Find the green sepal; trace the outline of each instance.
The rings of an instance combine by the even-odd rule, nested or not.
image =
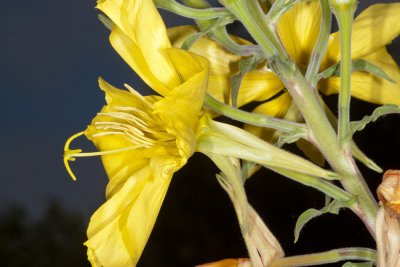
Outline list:
[[[371,159],[365,155],[361,149],[356,145],[354,141],[352,141],[351,144],[351,150],[354,157],[361,162],[367,167],[370,169],[379,173],[383,173],[383,169],[376,163]]]
[[[386,105],[384,105],[377,108],[376,108],[370,116],[364,116],[362,120],[350,122],[350,134],[349,139],[355,132],[363,130],[367,124],[371,122],[375,122],[379,117],[390,114],[400,114],[400,107],[396,105],[390,104]]]
[[[107,29],[111,31],[113,27],[114,24],[111,19],[110,19],[106,16],[102,14],[98,14],[98,18]]]
[[[390,82],[395,83],[397,82],[394,80],[382,70],[380,68],[373,64],[363,59],[357,59],[352,62],[352,72],[361,71],[362,71],[374,74]],[[331,77],[336,77],[340,76],[340,62],[331,66],[315,76],[313,79],[313,84],[317,84],[319,80],[324,79]]]
[[[370,267],[374,266],[372,262],[365,262],[357,263],[347,262],[341,267]]]
[[[391,77],[378,67],[375,65],[367,61],[362,59],[358,59],[358,60],[353,61],[352,68],[353,66],[353,72],[356,71],[363,71],[371,73],[376,75],[390,82],[395,83],[397,82],[391,78]]]
[[[269,143],[262,140],[248,132],[240,128],[224,123],[213,121],[209,114],[205,114],[200,120],[196,137],[196,150],[199,152],[215,153],[238,158],[254,162],[272,169],[277,168],[302,175],[310,176],[318,180],[320,178],[328,180],[337,180],[341,178],[337,173],[324,169],[301,157],[284,150],[276,147]]]
[[[350,201],[343,202],[335,200],[332,201],[323,208],[321,210],[313,209],[312,208],[307,210],[300,215],[296,223],[294,233],[295,238],[294,243],[296,243],[297,242],[301,231],[306,224],[312,219],[319,216],[327,213],[331,213],[336,215],[338,214],[340,209],[342,208],[351,206],[355,201],[354,197],[349,200]]]

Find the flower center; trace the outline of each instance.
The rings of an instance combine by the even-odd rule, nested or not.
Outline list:
[[[69,165],[69,161],[74,161],[76,157],[83,157],[98,156],[122,152],[124,151],[142,148],[149,148],[158,146],[167,147],[176,147],[176,139],[174,135],[166,131],[164,124],[157,115],[153,115],[153,104],[130,87],[126,85],[130,93],[136,98],[137,102],[142,104],[140,108],[129,106],[118,106],[108,105],[102,112],[98,113],[91,126],[90,134],[84,132],[80,132],[70,137],[67,141],[64,148],[64,163],[67,170],[74,181],[76,178]],[[84,134],[93,138],[108,136],[123,137],[133,145],[110,150],[95,152],[84,152],[80,149],[70,149],[69,147],[72,141]]]
[[[102,136],[117,135],[121,135],[133,144],[139,147],[149,148],[157,145],[162,146],[170,146],[174,144],[175,140],[174,136],[167,132],[157,120],[145,112],[133,107],[129,107],[115,106],[112,111],[104,112],[98,114],[99,117],[103,117],[105,120],[95,122],[94,125],[95,129],[95,133],[92,135],[94,138]]]

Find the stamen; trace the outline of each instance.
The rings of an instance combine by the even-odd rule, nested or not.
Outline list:
[[[103,132],[92,134],[92,137],[96,138],[97,137],[105,136],[110,135],[123,135],[126,133],[120,132],[113,132],[109,131],[111,132]]]
[[[142,102],[146,104],[151,110],[153,108],[152,103],[151,103],[144,97],[135,90],[130,86],[128,84],[124,84],[124,85],[129,91],[129,92],[141,100],[142,100]]]
[[[146,137],[144,133],[138,129],[131,125],[115,122],[97,122],[95,123],[96,129],[105,131],[104,133],[103,131],[103,136],[107,135],[118,134],[125,134],[132,143],[145,144],[151,146],[155,144],[155,140],[151,139],[153,138]],[[117,131],[106,131],[110,129],[115,130]]]
[[[138,124],[146,126],[148,125],[145,121],[132,114],[124,112],[110,112],[106,113],[98,113],[99,116],[108,116],[131,122],[133,124]]]
[[[129,138],[132,142],[145,143],[146,146],[151,146],[161,141],[168,141],[173,140],[170,135],[166,136],[164,129],[156,129],[160,127],[158,123],[150,116],[146,113],[136,108],[132,107],[122,107],[120,106],[115,108],[123,112],[114,111],[103,113],[99,113],[98,115],[109,117],[114,119],[118,119],[126,122],[127,123],[117,122],[99,122],[95,123],[97,129],[102,130],[109,130],[111,129],[127,133],[130,138]],[[145,137],[146,133],[154,136],[152,137]],[[122,111],[129,111],[137,114],[133,114],[126,112]],[[138,118],[137,116],[141,116],[143,118]],[[100,124],[104,127],[99,127]]]
[[[120,130],[123,131],[127,129],[132,126],[121,123],[115,122],[96,122],[95,124],[96,128],[106,130],[111,128],[112,129]],[[138,129],[133,127],[132,130],[136,133],[141,136],[143,136],[145,135],[142,131]]]
[[[104,155],[117,153],[135,149],[141,148],[141,146],[128,146],[130,147],[125,147],[117,149],[104,151],[94,152],[84,152],[72,153],[69,155],[73,157],[73,160],[75,160],[75,157],[85,157],[100,156]],[[83,150],[78,149],[81,151]],[[71,152],[73,152],[72,150]]]

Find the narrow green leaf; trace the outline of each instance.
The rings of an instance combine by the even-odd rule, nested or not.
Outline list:
[[[336,76],[340,75],[340,64],[338,63],[336,63],[323,71],[314,76],[313,80],[313,84],[317,84],[319,80],[328,78],[332,76]]]
[[[340,209],[346,207],[348,207],[354,203],[355,199],[356,198],[353,198],[348,201],[344,202],[339,202],[341,201],[334,200],[329,203],[323,208],[321,210],[313,209],[309,209],[302,213],[299,217],[296,223],[294,232],[295,238],[294,242],[296,243],[298,240],[301,231],[306,224],[312,219],[326,213],[331,213],[336,215],[338,214]]]
[[[295,238],[294,242],[295,244],[298,240],[300,233],[303,228],[310,220],[323,214],[320,210],[312,209],[308,209],[300,215],[296,223],[295,228]]]
[[[362,120],[350,122],[350,130],[351,132],[349,138],[351,138],[351,137],[355,132],[363,130],[367,124],[371,122],[375,122],[376,120],[382,116],[384,116],[390,114],[400,114],[400,107],[396,105],[384,105],[375,109],[371,115],[369,116],[364,116]]]
[[[383,170],[380,166],[367,156],[364,153],[355,143],[353,140],[351,143],[351,150],[354,157],[361,162],[367,167],[379,173],[382,173],[383,171]]]
[[[389,82],[396,83],[396,81],[394,80],[382,70],[380,68],[373,64],[365,60],[361,59],[357,59],[352,62],[352,72],[360,71],[364,71],[370,73],[371,73],[389,81]],[[337,77],[340,76],[340,63],[336,63],[318,74],[314,77],[313,82],[316,82],[315,85],[319,80],[328,78],[333,76]]]
[[[389,76],[382,70],[378,67],[371,63],[367,61],[362,59],[358,59],[358,60],[353,61],[353,72],[356,71],[363,71],[371,73],[376,75],[390,82],[395,83],[397,82],[394,80]]]

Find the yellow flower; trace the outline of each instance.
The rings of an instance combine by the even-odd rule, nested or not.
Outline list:
[[[91,219],[88,230],[88,240],[85,244],[88,248],[88,256],[93,266],[135,266],[142,252],[153,227],[163,200],[174,172],[183,166],[194,151],[195,145],[195,132],[207,84],[207,61],[202,58],[191,55],[184,51],[170,49],[168,53],[172,59],[179,62],[185,58],[188,65],[179,65],[184,68],[191,68],[193,75],[186,78],[185,73],[179,72],[185,79],[183,83],[172,90],[165,97],[155,96],[144,97],[128,86],[128,91],[115,88],[101,79],[99,81],[100,88],[105,92],[107,104],[93,120],[84,133],[96,146],[100,152],[96,153],[88,153],[88,155],[101,154],[104,167],[109,178],[106,194],[107,200],[94,214]],[[74,150],[68,152],[68,147],[64,158],[68,160],[87,154]]]
[[[199,71],[164,97],[153,96],[143,97],[128,86],[129,92],[115,88],[100,79],[99,83],[100,87],[106,94],[107,104],[93,120],[91,124],[84,133],[97,147],[99,151],[104,153],[101,158],[109,179],[106,194],[107,200],[94,214],[91,219],[88,230],[88,240],[85,244],[88,248],[88,256],[93,266],[132,266],[136,265],[150,234],[174,172],[181,168],[194,151],[195,143],[195,137],[194,133],[206,88],[206,72],[204,66]],[[174,51],[173,57],[182,57],[183,51]]]
[[[352,37],[352,59],[363,59],[377,66],[398,83],[392,83],[372,74],[365,72],[353,72],[352,77],[352,96],[375,104],[400,104],[400,70],[396,63],[388,53],[385,46],[391,42],[400,32],[400,21],[398,17],[400,10],[400,3],[391,4],[376,4],[366,9],[355,19]],[[319,1],[298,1],[295,6],[281,17],[278,24],[278,33],[288,53],[302,71],[306,70],[315,44],[317,40],[320,26],[321,14],[321,9]],[[240,56],[233,55],[211,40],[204,38],[195,43],[190,51],[204,56],[211,61],[209,90],[219,101],[229,102],[229,78],[237,72]],[[275,95],[285,87],[274,74],[265,65],[257,69],[249,72],[244,78],[239,91],[238,102],[239,106],[255,101],[264,101]],[[286,92],[273,100],[259,105],[253,112],[277,116],[283,116],[290,105],[290,96]],[[336,63],[340,60],[340,47],[339,32],[331,34],[328,45],[327,52],[321,64],[321,71]],[[169,30],[169,35],[174,45],[179,46],[186,37],[196,30],[190,27],[178,27]],[[326,94],[338,93],[340,84],[340,77],[332,77],[321,81],[318,85],[318,89]],[[246,42],[239,39],[239,43]]]
[[[99,86],[105,93],[107,103],[94,119],[85,131],[71,137],[66,143],[64,159],[67,169],[74,178],[68,163],[78,157],[100,155],[109,180],[106,192],[107,201],[95,212],[90,221],[87,233],[89,239],[84,243],[88,248],[88,257],[93,266],[117,267],[136,266],[151,232],[174,172],[181,168],[193,153],[196,145],[195,134],[207,86],[209,63],[204,58],[183,50],[172,48],[166,33],[166,28],[152,1],[146,0],[107,0],[98,2],[98,6],[114,23],[110,38],[111,44],[123,58],[145,82],[161,95],[144,97],[126,84],[127,90],[118,89],[99,78]],[[72,140],[83,134],[95,144],[99,152],[84,153],[80,150],[70,150],[69,146]]]

